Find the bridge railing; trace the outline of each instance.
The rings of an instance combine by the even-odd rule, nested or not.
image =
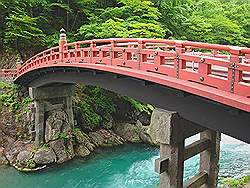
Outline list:
[[[180,41],[151,39],[102,39],[81,41],[65,44],[61,46],[49,49],[42,52],[31,58],[18,68],[18,74],[20,75],[30,70],[38,68],[42,66],[73,64],[92,64],[124,68],[124,69],[148,72],[171,77],[178,79],[196,83],[215,88],[249,98],[250,96],[250,49],[216,44],[209,44],[197,42]]]
[[[0,81],[3,81],[12,82],[17,75],[17,70],[15,69],[0,69]]]

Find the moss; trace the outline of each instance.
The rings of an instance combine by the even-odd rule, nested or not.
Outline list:
[[[65,132],[61,132],[60,134],[59,132],[56,136],[58,140],[59,139],[66,141],[70,138],[70,135],[69,134]]]
[[[0,107],[3,106],[8,107],[12,112],[16,112],[19,110],[23,110],[21,111],[26,112],[29,110],[28,105],[31,104],[32,100],[30,97],[19,97],[18,94],[20,92],[21,88],[16,85],[8,83],[2,82],[0,82],[0,90],[4,91],[1,93],[0,94]],[[20,117],[17,116],[17,121],[19,121]],[[18,116],[18,113],[17,114]]]
[[[76,109],[81,117],[82,122],[85,126],[90,127],[96,127],[104,125],[105,123],[109,121],[113,114],[115,113],[116,109],[111,96],[109,96],[109,92],[99,87],[78,85],[77,87],[75,99],[77,109]]]
[[[148,104],[144,104],[130,97],[124,96],[123,99],[128,101],[134,109],[135,108],[137,111],[141,112],[145,112],[149,115],[151,114],[154,109],[154,108],[152,105]]]
[[[245,185],[249,182],[250,182],[250,174],[246,176],[239,179],[227,178],[226,178],[222,180],[222,184],[225,185],[229,186],[233,188],[241,187]]]
[[[30,159],[26,161],[26,167],[31,168],[35,168],[36,166],[36,164],[33,159]]]

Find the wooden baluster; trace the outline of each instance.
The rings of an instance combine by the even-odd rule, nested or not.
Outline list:
[[[141,40],[139,40],[138,43],[137,57],[137,61],[138,65],[137,67],[140,71],[141,64],[146,61],[147,61],[147,55],[141,53],[142,50],[146,48],[145,41]]]
[[[231,54],[230,59],[230,63],[228,73],[228,78],[229,90],[231,93],[235,93],[235,86],[238,82],[242,81],[242,71],[241,71],[237,69],[240,62],[240,48],[236,47],[230,47],[230,52]]]
[[[180,76],[180,71],[181,69],[185,69],[186,67],[186,61],[179,59],[181,58],[181,54],[185,52],[185,49],[183,47],[183,43],[179,41],[176,41],[175,47],[177,48],[175,48],[176,52],[176,57],[174,61],[174,67],[176,71],[176,78],[179,78]]]

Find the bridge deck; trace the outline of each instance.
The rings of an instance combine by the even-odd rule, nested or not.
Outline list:
[[[59,46],[44,51],[32,57],[23,64],[17,66],[17,70],[5,70],[0,71],[0,77],[10,77],[15,78],[14,82],[25,86],[40,87],[38,86],[49,85],[57,82],[66,83],[80,83],[98,85],[110,90],[139,99],[146,102],[150,102],[158,107],[169,110],[179,112],[182,116],[188,120],[211,129],[219,131],[235,137],[244,141],[250,143],[249,133],[250,109],[250,49],[230,46],[181,41],[176,41],[153,39],[102,39],[86,41],[80,41],[68,44],[65,38],[61,38],[59,42]],[[178,93],[182,93],[189,96],[182,99],[177,97]],[[113,73],[118,78],[122,77],[122,79],[112,79]],[[138,84],[138,80],[143,82],[147,87]],[[100,76],[89,76],[93,72]],[[102,77],[97,73],[101,73]]]
[[[48,67],[73,67],[86,68],[111,72],[129,76],[157,83],[207,98],[214,101],[249,112],[250,112],[250,49],[230,46],[192,42],[175,41],[154,39],[97,39],[99,40],[81,41],[67,44],[63,39],[59,46],[44,51],[31,58],[18,68],[16,82],[22,84],[22,80],[28,72]]]

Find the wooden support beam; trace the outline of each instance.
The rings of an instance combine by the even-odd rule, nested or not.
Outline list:
[[[209,139],[205,138],[204,138],[202,139],[201,139],[197,141],[196,141],[189,145],[185,147],[184,154],[184,160],[186,160],[194,156],[207,149],[211,146],[211,141]]]
[[[165,144],[160,144],[160,154],[161,158],[167,158],[169,159],[168,164],[168,169],[160,174],[160,188],[183,188],[183,178],[184,162],[183,158],[184,144],[184,140],[180,143],[171,145]]]
[[[155,160],[155,172],[160,173],[158,174],[162,174],[162,173],[167,171],[169,163],[169,158],[168,158],[162,157],[164,158],[159,158]]]
[[[211,146],[207,149],[205,151],[201,152],[200,159],[200,172],[206,171],[208,174],[208,179],[205,184],[200,187],[203,188],[216,188],[217,186],[218,177],[219,167],[219,163],[220,145],[220,141],[221,137],[220,133],[212,130],[207,130],[201,133],[201,139],[205,138],[210,140],[211,142]]]
[[[189,180],[185,183],[184,188],[197,188],[201,186],[206,183],[208,178],[208,174],[205,172],[200,172],[200,173]]]

